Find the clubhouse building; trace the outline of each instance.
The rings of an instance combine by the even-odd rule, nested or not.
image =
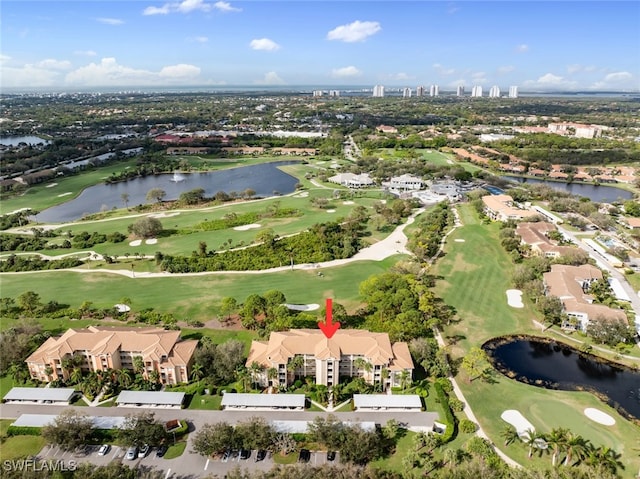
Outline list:
[[[388,334],[352,329],[340,329],[328,340],[321,330],[307,329],[296,329],[287,331],[271,333],[268,341],[253,341],[246,364],[248,368],[255,370],[255,380],[263,386],[275,385],[286,386],[292,383],[296,377],[314,377],[316,384],[331,386],[339,383],[341,377],[362,377],[371,384],[382,383],[384,387],[399,386],[402,381],[410,380],[414,367],[407,343],[403,342],[390,343]],[[254,362],[261,367],[260,372],[255,369]]]
[[[180,331],[168,331],[161,328],[140,328],[91,326],[85,329],[70,329],[58,338],[49,338],[33,353],[26,360],[31,378],[47,382],[57,379],[69,379],[71,369],[62,365],[72,358],[77,362],[75,367],[79,367],[83,373],[94,371],[126,369],[134,371],[134,364],[140,360],[134,359],[140,357],[143,364],[143,376],[149,379],[149,374],[156,371],[162,384],[175,384],[189,381],[190,371],[197,342],[196,340],[180,341]]]

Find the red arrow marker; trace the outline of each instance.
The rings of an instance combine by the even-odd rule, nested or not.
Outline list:
[[[332,299],[328,298],[326,301],[326,317],[325,322],[319,322],[318,326],[322,331],[327,338],[330,339],[340,327],[340,322],[332,323]]]

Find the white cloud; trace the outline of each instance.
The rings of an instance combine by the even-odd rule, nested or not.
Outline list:
[[[487,82],[486,73],[484,72],[475,72],[471,74],[472,80],[475,83],[482,83]]]
[[[567,72],[570,74],[576,73],[582,71],[584,67],[582,65],[578,64],[572,64],[567,66]]]
[[[221,11],[226,12],[238,12],[242,10],[240,8],[232,7],[230,3],[223,1],[219,1],[214,4],[215,8]]]
[[[567,79],[561,76],[556,75],[551,73],[547,73],[536,80],[529,80],[525,81],[523,85],[527,87],[545,89],[562,88],[566,88],[571,89],[577,87],[577,82]]]
[[[454,81],[449,83],[447,86],[453,88],[455,88],[459,86],[466,86],[467,84],[466,80],[464,79],[458,79]]]
[[[67,70],[71,68],[71,63],[65,60],[61,61],[53,59],[46,59],[39,62],[35,65],[38,68],[46,69],[51,70]]]
[[[162,68],[159,73],[159,76],[165,78],[173,78],[177,79],[190,78],[196,77],[200,75],[201,69],[193,65],[185,64],[180,64],[176,65],[168,66]]]
[[[201,43],[203,44],[208,42],[209,40],[209,38],[205,36],[197,36],[195,37],[189,37],[188,36],[187,41],[192,42]]]
[[[115,18],[100,17],[100,18],[95,19],[99,22],[107,25],[111,25],[116,26],[121,25],[125,23],[123,20]]]
[[[253,39],[250,43],[250,47],[255,50],[270,51],[275,51],[279,49],[280,45],[273,41],[267,38],[262,38],[260,39]]]
[[[607,74],[603,79],[592,84],[590,88],[597,90],[620,89],[625,90],[630,89],[637,90],[639,86],[633,75],[629,72],[624,71],[620,72],[615,72]]]
[[[506,74],[515,71],[515,67],[513,66],[502,66],[498,68],[497,71],[500,74]]]
[[[354,66],[348,66],[340,68],[333,69],[330,76],[337,78],[341,78],[356,77],[361,75],[363,73],[359,69]]]
[[[176,2],[166,3],[160,7],[150,6],[143,10],[143,15],[166,15],[170,13],[190,13],[196,11],[209,12],[215,9],[222,12],[237,12],[242,10],[234,7],[233,8],[229,2],[219,1],[213,4],[200,0],[184,0],[180,2]]]
[[[4,87],[43,87],[55,85],[61,74],[59,71],[45,69],[32,64],[27,64],[20,67],[13,67],[4,65],[9,59],[9,57],[2,57],[2,83]]]
[[[254,81],[254,84],[267,85],[280,85],[285,84],[284,80],[280,78],[276,72],[272,71],[265,74],[264,78],[259,80]]]
[[[10,61],[11,59],[11,57],[7,55],[1,54],[0,55],[0,63],[4,63]]]
[[[97,54],[98,53],[92,50],[77,50],[73,52],[75,54],[73,55],[86,56],[96,56]]]
[[[520,53],[524,53],[528,52],[529,48],[530,47],[526,44],[520,44],[516,46],[516,52]]]
[[[443,75],[451,75],[455,73],[455,69],[451,68],[444,67],[444,66],[438,63],[436,63],[432,65],[433,68],[438,74]]]
[[[337,40],[347,42],[358,42],[363,41],[368,37],[375,34],[381,30],[381,27],[379,22],[366,21],[362,22],[358,20],[348,24],[339,26],[327,33],[327,40]]]
[[[398,81],[413,80],[415,79],[415,76],[407,75],[409,74],[402,72],[401,72],[394,74],[390,75],[390,79]]]

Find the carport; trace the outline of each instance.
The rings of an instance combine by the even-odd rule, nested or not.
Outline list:
[[[132,391],[122,391],[116,400],[117,406],[124,407],[159,408],[166,408],[181,409],[186,393],[182,392]]]
[[[293,410],[300,411],[304,410],[305,402],[305,394],[262,394],[240,393],[224,393],[221,403],[222,408],[226,410],[260,410],[264,411],[279,410]]]
[[[420,412],[422,409],[422,402],[419,395],[399,395],[377,394],[373,395],[361,394],[354,394],[353,399],[355,411],[392,411],[396,412],[403,411],[411,411]]]
[[[53,405],[69,405],[76,393],[75,389],[71,388],[41,388],[19,387],[14,387],[7,393],[3,399],[4,403],[21,403],[30,404]]]

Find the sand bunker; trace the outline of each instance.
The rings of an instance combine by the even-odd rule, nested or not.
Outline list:
[[[50,188],[54,187],[58,185],[58,183],[54,183],[56,182],[52,183],[46,186],[46,188]]]
[[[150,217],[155,218],[164,218],[169,217],[176,216],[180,214],[180,212],[174,212],[170,213],[160,213],[149,215]]]
[[[328,213],[334,213],[337,211],[334,209],[329,209],[325,211]]]
[[[534,427],[519,411],[515,410],[506,410],[501,414],[501,418],[506,422],[512,425],[516,430],[520,438],[524,440],[528,439],[529,435],[529,431],[535,431]]]
[[[286,307],[291,310],[302,311],[311,311],[319,309],[319,304],[285,304]]]
[[[67,192],[57,195],[58,197],[62,197],[66,196],[71,195],[74,193],[72,192]]]
[[[144,242],[149,245],[151,244],[155,244],[159,241],[155,238],[150,238],[152,239],[148,239]]]
[[[514,289],[506,290],[508,305],[515,308],[523,308],[524,306],[522,299],[522,291]]]
[[[465,242],[465,239],[461,239],[460,238],[453,240],[456,242],[462,243]]]
[[[140,240],[134,240],[129,243],[130,246],[137,246],[141,245],[142,241]]]
[[[234,227],[233,229],[237,231],[244,231],[257,228],[259,228],[262,226],[259,224],[247,224],[249,225],[245,225]]]
[[[616,422],[614,418],[608,414],[600,410],[593,408],[586,408],[583,413],[590,419],[600,424],[608,426],[613,426]]]
[[[343,205],[351,205],[356,204],[352,201],[343,201]]]
[[[309,193],[307,192],[302,192],[293,196],[299,198],[304,198],[309,196]]]

